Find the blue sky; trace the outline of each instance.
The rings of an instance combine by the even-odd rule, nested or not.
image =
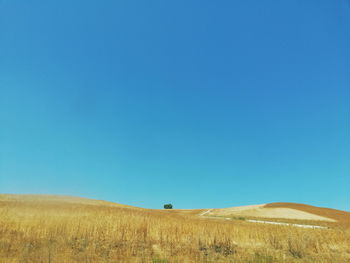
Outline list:
[[[350,210],[350,2],[345,0],[275,1],[270,0],[230,1],[105,1],[1,0],[0,5],[0,193],[41,193],[77,195],[144,207],[161,208],[164,203],[172,202],[175,208],[223,207],[281,201],[298,202]]]

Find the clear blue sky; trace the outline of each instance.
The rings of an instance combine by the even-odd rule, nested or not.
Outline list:
[[[346,0],[251,1],[136,1],[0,0],[0,193],[41,193],[77,195],[144,207],[161,208],[164,203],[171,202],[177,208],[223,207],[279,201],[298,202],[350,210],[350,2]]]

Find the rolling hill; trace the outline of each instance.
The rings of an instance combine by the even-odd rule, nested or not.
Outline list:
[[[172,210],[139,208],[100,200],[67,196],[33,195],[2,195],[0,197],[0,262],[52,262],[170,262],[264,262],[268,263],[279,262],[350,262],[350,252],[348,248],[350,237],[349,212],[290,203],[277,203],[220,209],[176,209]],[[242,216],[272,218],[293,218],[323,222],[330,225],[322,229],[306,229],[283,225],[258,224],[243,220],[227,220],[226,216]]]
[[[6,202],[16,204],[16,203],[47,204],[70,204],[91,205],[102,206],[125,207],[132,207],[130,206],[116,203],[100,200],[91,199],[87,198],[73,196],[55,195],[36,195],[30,194],[26,195],[12,194],[0,194],[0,202]]]

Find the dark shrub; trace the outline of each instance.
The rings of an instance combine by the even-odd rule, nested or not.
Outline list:
[[[173,208],[172,204],[165,204],[164,207],[164,209],[172,209]]]

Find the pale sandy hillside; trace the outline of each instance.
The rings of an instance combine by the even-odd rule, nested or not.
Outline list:
[[[212,209],[205,215],[210,216],[227,216],[265,218],[285,219],[302,220],[325,221],[330,222],[350,222],[350,213],[348,212],[332,209],[322,208],[306,205],[290,203],[272,203],[270,204],[266,204],[245,206],[235,207],[220,209]]]
[[[350,223],[350,212],[335,209],[318,207],[309,205],[294,203],[271,203],[265,205],[265,208],[289,208],[297,210],[302,211],[323,217],[326,217],[334,220],[341,223]]]

